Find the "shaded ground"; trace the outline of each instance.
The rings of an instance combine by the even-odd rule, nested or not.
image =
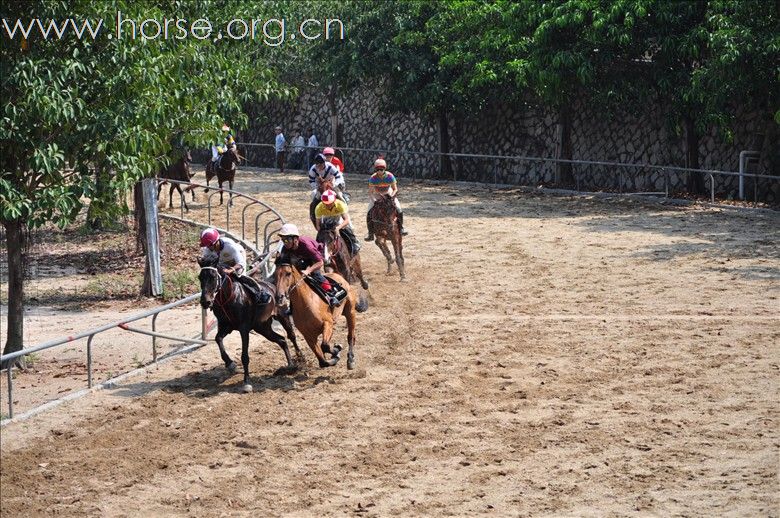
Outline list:
[[[274,345],[253,337],[251,370],[256,392],[240,395],[241,374],[227,375],[212,345],[119,385],[2,430],[2,514],[207,515],[369,516],[655,514],[777,516],[779,371],[780,217],[773,213],[751,213],[671,206],[639,200],[554,196],[465,185],[406,183],[401,194],[411,234],[405,242],[408,282],[384,274],[384,261],[374,244],[361,253],[371,283],[372,307],[358,321],[358,369],[349,373],[343,364],[323,371],[310,364],[294,376],[272,376],[284,359]],[[304,176],[241,173],[236,188],[255,192],[309,232]],[[349,176],[357,234],[364,234],[365,197],[356,176]],[[237,335],[226,340],[232,352],[240,348]]]

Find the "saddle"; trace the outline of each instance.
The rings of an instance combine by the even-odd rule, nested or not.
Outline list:
[[[245,287],[250,294],[255,304],[264,305],[268,303],[272,300],[272,296],[268,289],[263,289],[259,282],[249,276],[243,275],[239,277],[232,273],[233,278]]]
[[[340,284],[330,277],[326,276],[331,285],[331,290],[327,292],[323,289],[319,282],[310,277],[306,277],[305,280],[309,286],[315,291],[320,298],[331,306],[338,307],[347,296],[347,292]]]

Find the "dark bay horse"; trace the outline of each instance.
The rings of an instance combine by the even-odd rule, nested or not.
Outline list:
[[[161,166],[157,176],[161,180],[175,180],[181,182],[189,182],[195,173],[191,173],[190,165],[192,161],[192,157],[188,149],[186,150],[180,159],[167,166]],[[189,211],[184,193],[188,191],[192,194],[192,201],[195,201],[195,193],[193,187],[188,185],[182,192],[181,183],[170,182],[169,208],[173,208],[172,201],[173,192],[176,190],[182,198],[185,210]],[[166,181],[160,181],[158,187],[158,200],[162,188]]]
[[[354,351],[355,337],[356,312],[365,312],[368,308],[368,301],[364,298],[359,299],[343,277],[336,274],[327,274],[347,291],[347,296],[339,306],[331,307],[319,297],[305,281],[299,270],[290,264],[278,264],[275,273],[276,300],[279,312],[284,312],[288,307],[292,312],[293,320],[296,328],[301,332],[317,358],[321,368],[335,365],[340,360],[341,345],[335,345],[331,347],[334,325],[339,316],[343,314],[347,322],[348,356],[347,365],[348,369],[353,369],[355,365]],[[326,353],[331,355],[330,359],[324,358]],[[322,345],[318,343],[322,335]]]
[[[405,280],[405,273],[402,241],[402,237],[397,219],[397,210],[395,206],[394,199],[390,195],[385,195],[377,200],[369,213],[374,233],[376,245],[380,248],[387,261],[387,274],[391,273],[392,269],[393,257],[390,252],[386,242],[389,240],[392,244],[395,256],[395,261],[397,265],[401,280]]]
[[[261,283],[271,294],[271,300],[263,305],[256,305],[244,286],[221,268],[203,260],[198,260],[201,267],[199,277],[201,288],[200,306],[207,309],[211,308],[217,318],[218,328],[215,339],[226,368],[233,374],[236,369],[236,364],[225,351],[223,340],[225,336],[235,330],[239,331],[242,339],[242,360],[244,375],[242,391],[251,393],[252,389],[249,374],[249,332],[253,330],[272,342],[276,343],[284,352],[288,364],[281,372],[292,372],[297,368],[291,357],[288,345],[284,337],[272,330],[272,322],[274,317],[281,323],[293,344],[298,357],[302,359],[302,354],[298,346],[292,326],[288,317],[276,314],[275,295],[275,287],[268,283]]]
[[[223,203],[222,185],[226,180],[229,184],[229,189],[232,191],[239,157],[236,147],[231,147],[223,153],[217,161],[209,160],[206,165],[206,184],[209,185],[209,181],[216,176],[220,190],[220,204]],[[232,192],[229,194],[229,205],[232,206]],[[208,186],[204,191],[208,193]]]
[[[316,237],[317,242],[323,243],[325,264],[330,266],[350,283],[352,283],[359,279],[363,289],[368,289],[369,285],[363,275],[361,262],[359,253],[353,255],[349,245],[345,243],[338,231],[335,230],[335,224],[331,223],[322,223]]]

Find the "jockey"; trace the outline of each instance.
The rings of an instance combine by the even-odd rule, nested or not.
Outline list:
[[[212,155],[212,162],[216,162],[223,153],[232,148],[236,148],[236,143],[231,130],[229,126],[223,124],[222,130],[225,134],[224,139],[224,144],[220,145],[211,145]]]
[[[283,247],[276,259],[275,264],[289,263],[297,267],[304,277],[308,276],[316,281],[327,295],[327,302],[331,305],[338,305],[339,302],[335,295],[328,294],[333,288],[328,279],[323,275],[322,271],[324,260],[319,248],[320,244],[312,238],[307,236],[301,236],[296,225],[289,223],[283,225],[279,232],[280,237],[283,243]]]
[[[368,181],[368,188],[370,199],[367,215],[368,234],[365,238],[366,241],[371,241],[375,238],[370,214],[375,202],[383,196],[388,195],[392,198],[396,208],[399,228],[402,235],[408,234],[403,225],[403,215],[400,203],[396,197],[398,190],[396,178],[392,173],[386,170],[386,161],[379,157],[374,163],[374,172]]]
[[[349,244],[352,255],[356,255],[360,249],[360,245],[355,235],[351,225],[347,204],[341,200],[337,199],[336,193],[331,190],[326,190],[321,197],[321,202],[315,207],[315,226],[319,232],[322,223],[333,223],[335,227],[345,241]]]
[[[333,181],[333,186],[343,188],[344,182],[343,176],[337,167],[327,161],[323,154],[319,154],[314,158],[314,163],[309,170],[308,175],[310,185],[312,189],[312,200],[317,200],[320,196],[320,191],[322,182],[329,179]],[[345,201],[340,192],[338,198],[343,201]]]
[[[214,228],[207,228],[201,233],[200,244],[203,248],[202,253],[203,258],[210,261],[216,260],[217,266],[223,268],[225,274],[235,274],[239,282],[247,288],[256,304],[266,304],[272,297],[251,277],[244,274],[247,268],[245,251],[243,247],[228,237],[220,236],[218,231]]]
[[[325,147],[322,152],[327,162],[329,162],[338,168],[342,174],[346,171],[343,163],[336,155],[335,157],[335,152],[334,148],[330,147]]]

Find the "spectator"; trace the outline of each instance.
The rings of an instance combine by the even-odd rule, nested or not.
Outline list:
[[[286,141],[280,126],[276,126],[275,131],[276,135],[275,142],[276,162],[280,173],[284,173],[285,159],[285,151]]]
[[[307,142],[308,160],[307,166],[308,166],[314,163],[314,159],[319,152],[319,143],[315,133],[312,128],[309,128],[308,133],[310,135]]]
[[[299,130],[294,138],[292,142],[292,151],[290,159],[290,166],[295,169],[301,169],[304,165],[304,154],[306,143],[304,138]]]

